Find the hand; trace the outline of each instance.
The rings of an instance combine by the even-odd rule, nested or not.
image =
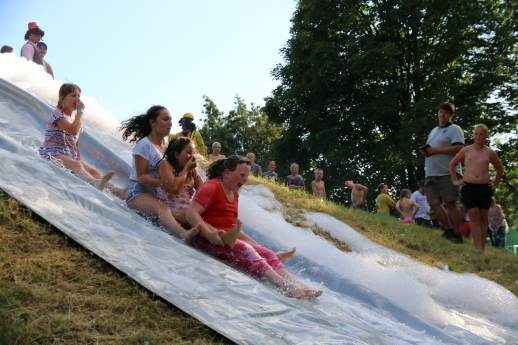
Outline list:
[[[77,103],[76,104],[76,110],[80,109],[83,110],[85,109],[85,106],[83,102],[79,99]]]
[[[457,187],[460,187],[466,185],[464,184],[466,183],[461,180],[457,180],[459,181],[455,181],[454,185]]]
[[[488,183],[491,189],[492,190],[496,190],[497,189],[497,185],[496,187],[493,183],[489,182],[491,183]]]
[[[438,148],[431,146],[426,149],[426,154],[430,156],[432,155],[439,154],[439,148]]]
[[[423,150],[419,149],[419,151],[421,154],[422,155],[427,155],[427,152]]]
[[[195,156],[191,156],[193,157],[187,161],[185,165],[185,169],[186,167],[187,171],[189,171],[195,168],[196,168],[197,163],[196,158]]]

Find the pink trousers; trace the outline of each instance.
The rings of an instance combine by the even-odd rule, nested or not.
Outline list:
[[[269,269],[277,270],[285,267],[274,252],[269,249],[265,248],[260,245],[248,242],[238,239],[234,248],[232,248],[226,245],[213,245],[206,239],[197,235],[192,242],[193,246],[209,254],[243,269],[255,276],[261,278],[265,272]]]

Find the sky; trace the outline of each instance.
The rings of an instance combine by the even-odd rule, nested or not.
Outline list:
[[[121,121],[144,112],[152,105],[159,104],[168,108],[174,119],[179,118],[186,112],[193,112],[196,124],[201,125],[204,95],[212,99],[220,110],[226,113],[234,108],[235,95],[239,95],[247,104],[264,105],[264,100],[278,84],[271,76],[271,69],[283,61],[279,51],[289,38],[290,21],[296,5],[295,0],[264,0],[258,1],[240,0],[195,0],[101,1],[97,0],[79,1],[66,1],[0,0],[0,45],[11,45],[19,57],[28,23],[35,21],[45,33],[43,40],[48,46],[46,60],[53,68],[56,80],[75,83],[81,87],[82,94],[96,98],[100,106],[110,111]]]

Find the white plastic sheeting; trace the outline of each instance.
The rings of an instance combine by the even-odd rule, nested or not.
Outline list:
[[[511,325],[502,326],[488,319],[496,317],[494,312],[487,318],[468,315],[469,307],[450,313],[448,307],[431,300],[416,282],[425,278],[401,273],[396,279],[404,279],[415,293],[417,297],[407,296],[398,300],[396,291],[377,290],[376,285],[389,290],[394,277],[381,270],[362,271],[362,258],[340,252],[307,230],[285,223],[271,206],[275,201],[262,187],[245,187],[240,198],[240,216],[245,223],[260,231],[245,227],[247,233],[272,249],[290,249],[295,244],[299,250],[287,267],[300,279],[325,291],[320,299],[299,301],[284,296],[274,289],[195,250],[150,224],[127,208],[125,203],[108,194],[100,192],[64,170],[41,159],[35,151],[43,139],[44,125],[52,108],[35,97],[0,78],[0,187],[76,241],[133,278],[137,282],[235,342],[245,344],[469,344],[516,343],[517,329]],[[82,158],[104,172],[113,169],[117,171],[114,183],[126,183],[130,167],[131,147],[85,116],[85,131],[80,138]],[[308,219],[320,226],[347,238],[359,236],[344,224],[324,215],[308,214]],[[505,319],[512,321],[518,310],[516,298],[506,290],[495,286],[493,290],[508,302],[509,311],[503,311]],[[489,287],[477,279],[472,280],[476,286]],[[357,242],[373,246],[368,240],[357,238]],[[387,261],[384,257],[369,258],[378,262]],[[455,322],[447,323],[447,318],[456,318]],[[404,299],[411,301],[403,308]]]

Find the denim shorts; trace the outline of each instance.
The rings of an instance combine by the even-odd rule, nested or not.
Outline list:
[[[129,187],[127,192],[126,203],[129,203],[132,199],[138,195],[143,194],[148,194],[154,197],[157,197],[157,191],[156,187],[149,186],[145,186],[137,182],[130,182]]]

